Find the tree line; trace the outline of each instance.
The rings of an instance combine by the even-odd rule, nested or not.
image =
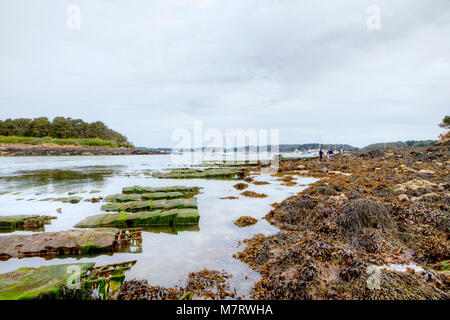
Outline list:
[[[0,135],[7,136],[30,137],[42,138],[47,137],[65,139],[71,138],[80,139],[85,139],[98,138],[109,141],[112,141],[119,145],[130,144],[125,136],[107,127],[103,122],[99,121],[89,123],[82,120],[62,117],[56,117],[51,121],[46,117],[39,117],[33,119],[25,118],[0,120]]]

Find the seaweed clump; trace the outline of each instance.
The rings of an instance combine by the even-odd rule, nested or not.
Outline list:
[[[188,300],[201,298],[202,299],[213,299],[238,298],[235,289],[231,291],[228,281],[232,276],[228,273],[224,271],[212,270],[205,269],[200,271],[189,273],[184,287],[175,287],[167,288],[159,286],[155,286],[149,285],[148,281],[144,280],[138,280],[134,279],[123,283],[122,290],[118,298],[120,300]]]
[[[380,203],[367,198],[355,200],[345,205],[340,209],[337,221],[339,232],[344,236],[353,235],[365,228],[371,228],[387,230],[391,230],[395,228],[395,224],[386,208]]]
[[[242,216],[233,222],[236,226],[240,227],[244,227],[256,224],[258,221],[258,220],[252,217],[248,216]]]
[[[247,188],[248,188],[248,184],[244,183],[238,183],[232,186],[234,187],[234,188],[238,190],[243,190]]]
[[[266,198],[267,196],[266,194],[262,193],[258,193],[251,191],[245,191],[240,194],[246,197],[257,198]]]

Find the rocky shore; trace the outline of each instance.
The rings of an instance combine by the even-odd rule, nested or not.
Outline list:
[[[143,155],[162,154],[160,153],[156,153],[149,151],[139,150],[128,148],[93,147],[67,145],[45,144],[40,145],[18,144],[0,144],[0,157],[3,156],[93,156],[116,155]]]
[[[251,295],[255,299],[449,299],[450,290],[450,271],[449,267],[450,245],[449,237],[450,225],[450,159],[450,146],[448,142],[430,148],[383,151],[361,152],[336,156],[332,162],[320,162],[316,159],[304,159],[293,161],[282,161],[277,175],[281,177],[299,175],[319,178],[320,180],[302,192],[279,203],[264,217],[268,222],[281,230],[272,236],[257,235],[244,241],[245,249],[235,256],[261,274],[261,280],[254,285]]]

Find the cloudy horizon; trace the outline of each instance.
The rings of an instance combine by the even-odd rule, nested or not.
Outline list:
[[[172,147],[171,134],[176,129],[192,130],[194,121],[202,121],[204,128],[227,129],[279,129],[281,144],[319,143],[344,143],[360,147],[373,143],[394,141],[436,139],[442,131],[437,125],[449,111],[450,93],[450,0],[394,1],[333,1],[243,0],[239,1],[205,0],[112,1],[0,0],[0,119],[66,116],[91,122],[99,120],[128,137],[136,146],[159,147]],[[367,7],[375,5],[381,9],[380,29],[368,29]],[[80,29],[72,29],[67,26],[69,5],[80,7]]]

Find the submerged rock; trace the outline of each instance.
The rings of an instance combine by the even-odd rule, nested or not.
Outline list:
[[[49,224],[51,219],[56,219],[56,217],[50,216],[28,215],[14,215],[10,216],[0,216],[0,229],[10,229],[15,230],[13,229],[26,230],[31,230],[40,228],[47,224]]]
[[[234,187],[234,188],[238,190],[243,190],[247,188],[248,188],[249,185],[245,183],[238,183],[232,186]]]
[[[64,203],[69,203],[76,204],[80,202],[83,198],[84,197],[75,196],[71,196],[73,197],[64,197],[52,199],[52,201],[58,201]]]
[[[188,225],[194,225],[198,224],[200,217],[197,209],[174,209],[165,211],[160,210],[148,211],[144,211],[133,213],[123,212],[125,213],[102,214],[88,217],[78,223],[75,227],[80,228],[88,228],[107,227],[111,226],[118,227],[132,227],[155,226],[163,225],[167,226]]]
[[[37,256],[41,256],[47,258],[51,258],[62,255],[76,255],[91,254],[99,252],[115,252],[122,251],[130,247],[131,245],[140,246],[141,234],[141,230],[122,230],[111,228],[98,228],[100,229],[78,230],[72,230],[56,232],[46,232],[30,235],[13,235],[0,237],[0,260],[7,260],[11,258],[20,258]]]

